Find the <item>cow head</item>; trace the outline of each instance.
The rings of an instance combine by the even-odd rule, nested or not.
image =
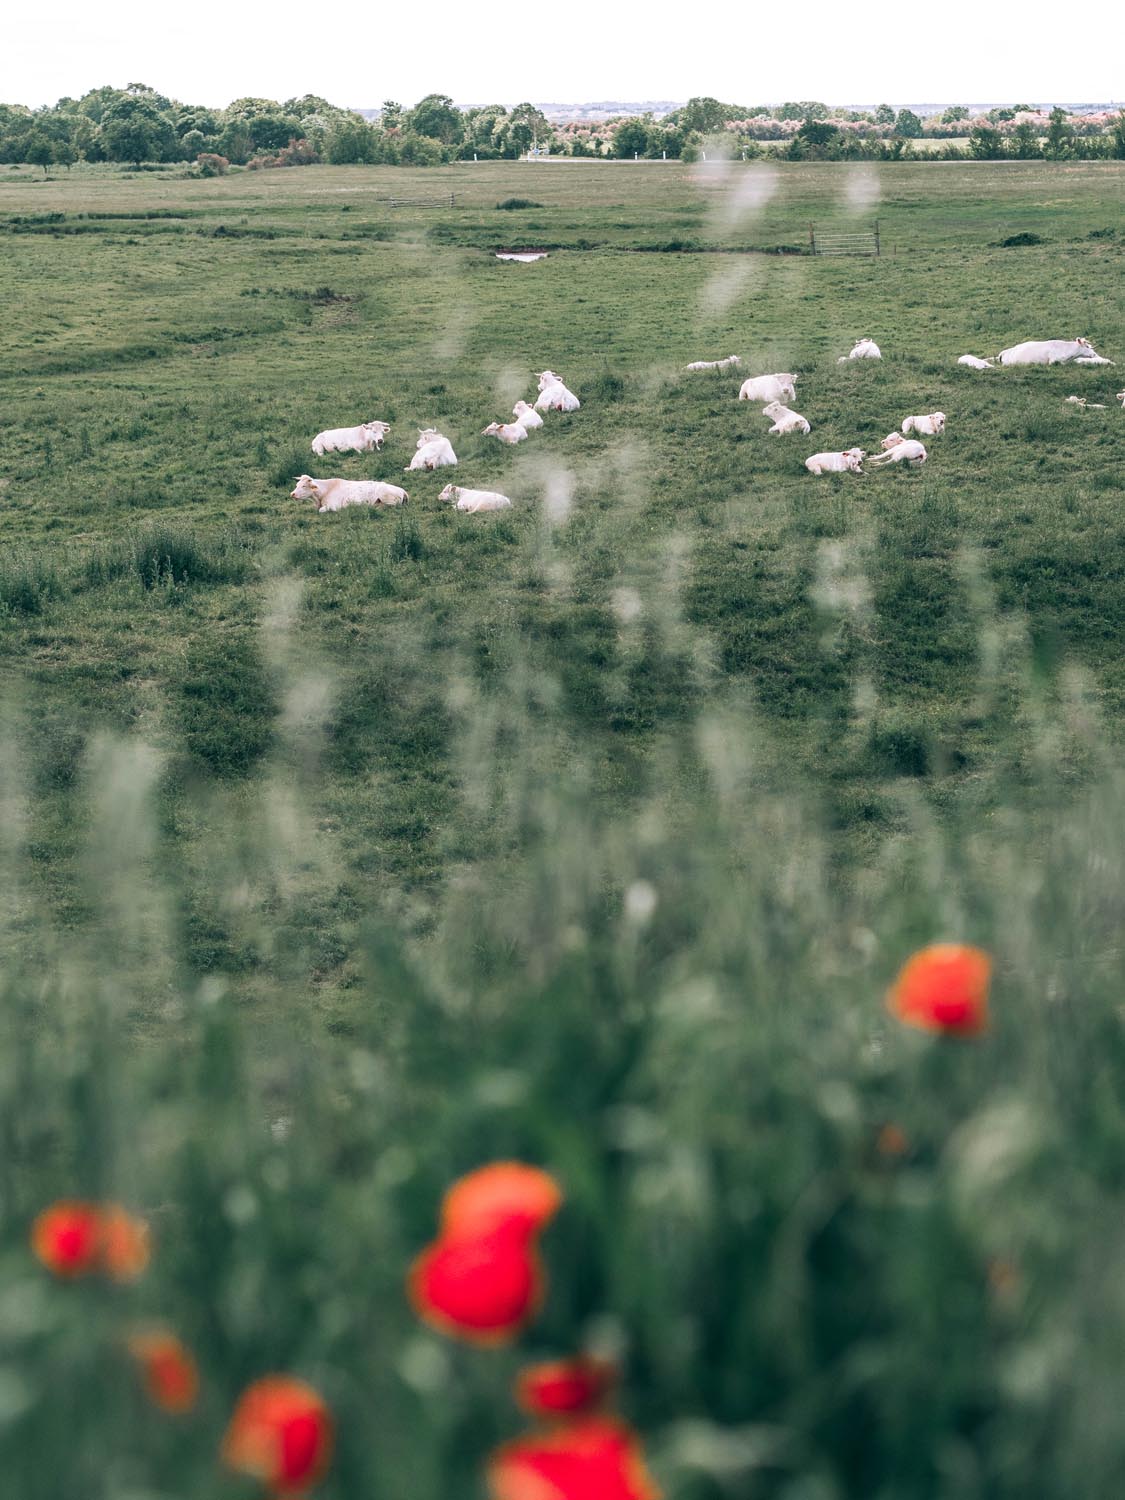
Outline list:
[[[447,501],[454,502],[459,498],[460,492],[460,488],[452,483],[446,485],[440,493],[438,497],[440,501]]]
[[[763,416],[775,418],[781,415],[785,408],[779,400],[773,400],[763,406],[762,411]]]
[[[482,435],[499,435],[503,429],[503,424],[493,422],[482,430]]]
[[[881,441],[881,448],[884,450],[889,450],[903,443],[905,438],[899,432],[894,431]]]
[[[936,434],[943,432],[946,421],[945,413],[937,412],[932,414],[932,421]]]
[[[320,482],[307,475],[302,475],[297,479],[294,490],[290,494],[290,498],[301,500],[306,499],[313,499],[319,507],[321,496],[319,486]]]

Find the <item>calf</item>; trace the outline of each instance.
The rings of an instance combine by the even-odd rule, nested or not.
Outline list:
[[[762,403],[795,399],[795,383],[798,376],[788,373],[780,373],[748,378],[739,389],[739,400],[756,401]]]
[[[908,462],[912,465],[920,465],[926,461],[927,453],[921,442],[899,438],[899,442],[886,446],[891,442],[889,438],[884,441],[885,452],[870,459],[872,467],[890,463]],[[891,437],[898,436],[893,433]]]
[[[862,338],[856,342],[849,354],[838,358],[837,362],[841,363],[853,360],[866,358],[881,359],[881,351],[875,342],[869,338]]]
[[[311,450],[317,456],[336,451],[356,451],[365,452],[381,450],[383,441],[391,425],[381,421],[369,421],[355,427],[326,430],[318,434],[312,441]]]
[[[781,435],[793,432],[809,433],[811,429],[808,420],[777,401],[773,401],[762,407],[762,415],[774,423],[769,429],[770,435]]]
[[[935,412],[927,415],[915,416],[909,416],[901,423],[901,430],[903,434],[913,432],[919,435],[940,435],[944,431],[946,420],[945,413]]]
[[[518,423],[529,431],[543,426],[543,418],[525,401],[519,400],[513,408],[513,415]]]
[[[496,437],[503,443],[513,445],[525,440],[528,436],[527,430],[521,423],[517,422],[506,424],[494,422],[482,430],[482,435],[492,435]]]
[[[862,449],[854,448],[840,452],[828,452],[815,454],[806,459],[805,466],[810,472],[816,475],[847,472],[862,473],[862,463],[866,455]]]
[[[535,410],[540,412],[553,410],[563,412],[574,411],[580,408],[580,400],[560,381],[541,386],[540,394],[535,403]]]
[[[438,467],[457,464],[457,459],[449,440],[434,429],[426,429],[420,431],[415,453],[405,472],[413,470],[425,470],[432,471]]]
[[[685,367],[687,371],[716,370],[737,366],[741,364],[740,356],[733,355],[721,360],[715,361],[697,361],[690,363]]]
[[[984,359],[971,355],[967,354],[959,357],[956,363],[978,370],[991,370],[995,368],[995,360]]]
[[[313,499],[316,503],[318,513],[340,510],[349,505],[365,505],[394,507],[407,503],[409,496],[404,489],[384,482],[361,480],[348,480],[336,477],[318,480],[302,474],[298,479],[290,497],[298,500]]]
[[[439,495],[439,500],[452,502],[458,511],[472,513],[501,510],[511,507],[512,503],[509,498],[497,492],[472,489],[448,483]]]

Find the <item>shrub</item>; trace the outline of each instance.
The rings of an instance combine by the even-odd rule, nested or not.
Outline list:
[[[531,200],[516,197],[512,197],[497,203],[496,208],[500,210],[510,210],[535,209],[543,207],[541,203]]]
[[[229,171],[230,163],[228,158],[217,153],[202,152],[197,155],[196,160],[200,173],[204,177],[212,177],[224,175]]]
[[[62,586],[59,574],[50,564],[32,555],[15,553],[8,556],[0,563],[0,613],[40,614],[46,603],[61,596]]]

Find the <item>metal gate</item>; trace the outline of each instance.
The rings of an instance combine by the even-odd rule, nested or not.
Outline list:
[[[809,223],[809,241],[813,255],[840,256],[880,256],[880,238],[879,223],[877,219],[871,228],[865,230],[847,231],[828,229],[818,229],[813,223]]]

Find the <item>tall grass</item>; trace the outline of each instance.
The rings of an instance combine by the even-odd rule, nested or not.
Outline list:
[[[237,1390],[256,1373],[289,1368],[321,1388],[340,1422],[339,1455],[324,1496],[471,1497],[488,1447],[519,1428],[506,1387],[521,1359],[594,1342],[622,1359],[624,1402],[668,1494],[683,1500],[750,1496],[1113,1496],[1125,1451],[1116,1411],[1125,1307],[1116,1293],[1125,1115],[1115,1104],[1125,1048],[1119,1020],[1125,780],[1102,744],[1081,677],[1041,685],[1027,660],[1020,711],[1041,752],[1022,777],[998,773],[951,821],[938,822],[906,778],[885,783],[903,830],[859,883],[835,875],[817,789],[797,784],[758,714],[737,691],[714,692],[658,737],[641,793],[623,804],[595,796],[545,682],[518,653],[486,690],[468,669],[447,682],[459,834],[473,861],[452,856],[428,933],[406,937],[399,891],[351,917],[357,963],[343,1002],[322,1013],[314,975],[348,840],[316,793],[336,714],[330,679],[300,641],[296,595],[285,585],[261,637],[281,707],[255,781],[170,788],[167,759],[136,737],[91,742],[79,773],[82,876],[93,919],[80,930],[55,925],[25,841],[38,805],[18,715],[8,714],[2,786],[5,918],[28,958],[3,972],[0,1245],[6,1283],[0,1311],[9,1357],[0,1451],[11,1492],[27,1498],[241,1494],[215,1480],[215,1443]],[[453,1175],[485,1160],[513,1155],[542,1163],[564,1184],[566,1206],[544,1241],[551,1295],[519,1350],[472,1353],[421,1330],[404,1300],[403,1276]],[[70,1194],[121,1198],[152,1217],[157,1247],[151,1274],[133,1291],[51,1283],[28,1257],[26,1225],[46,1200]],[[995,956],[994,1030],[974,1043],[907,1035],[884,1011],[881,995],[906,955],[927,940],[976,941]],[[117,1342],[124,1328],[155,1315],[171,1319],[201,1358],[206,1394],[198,1416],[178,1426],[145,1410]],[[1064,794],[1065,765],[1080,751],[1103,764],[1087,791]],[[244,669],[217,657],[191,669],[200,684]],[[881,752],[892,775],[917,752],[885,736]],[[169,856],[185,819],[196,827],[190,864]],[[904,1144],[880,1148],[890,1122]]]

